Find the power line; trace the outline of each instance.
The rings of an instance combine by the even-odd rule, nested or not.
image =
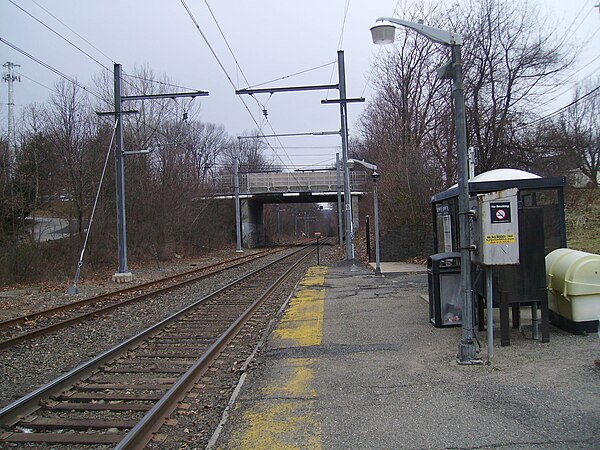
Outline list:
[[[343,40],[347,15],[348,13],[350,0],[346,0],[345,8],[344,13],[341,29],[340,35],[338,43],[338,49],[341,49],[342,47]]]
[[[114,63],[114,60],[99,49],[90,42],[85,38],[70,27],[37,2],[34,0],[30,0],[35,4],[44,11],[60,23],[77,36],[97,51],[110,61]]]
[[[55,92],[55,89],[49,87],[35,80],[20,72],[15,72],[20,76],[39,85],[40,86],[45,88],[53,92]]]
[[[340,34],[340,36],[338,42],[338,50],[340,50],[343,41],[343,37],[345,26],[349,5],[350,0],[346,0],[343,18]],[[330,74],[329,84],[331,84],[335,71],[335,67],[332,67],[332,70]],[[329,91],[327,91],[326,95],[326,99],[330,98],[328,97]]]
[[[232,87],[236,90],[236,86],[224,66],[205,34],[200,27],[197,21],[192,12],[184,0],[180,0],[188,15],[195,25],[197,30],[201,35],[206,44],[216,60],[218,64],[228,80]],[[242,96],[238,96],[244,107],[252,119],[252,120],[257,127],[259,132],[264,135],[262,128],[250,110],[248,106]],[[277,156],[284,165],[286,164],[278,153],[273,149],[274,154]],[[268,144],[270,148],[270,143],[266,140],[267,146]]]
[[[43,26],[66,42],[92,60],[108,71],[110,71],[110,69],[88,53],[59,33],[19,5],[18,5],[12,0],[7,0],[12,4]]]
[[[568,104],[564,106],[545,116],[523,125],[520,129],[534,125],[547,120],[557,115],[591,95],[595,93],[596,91],[600,90],[600,86],[596,87],[587,93]]]
[[[91,94],[101,101],[106,101],[99,93],[95,92],[76,80],[66,75],[55,68],[49,64],[44,62],[38,58],[32,55],[1,37],[0,38],[0,42],[1,42],[27,57],[51,71],[78,87]]]

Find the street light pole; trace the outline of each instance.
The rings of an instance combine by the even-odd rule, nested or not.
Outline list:
[[[371,28],[373,42],[377,44],[385,44],[393,42],[395,37],[395,25],[399,25],[414,30],[434,42],[449,46],[451,51],[451,62],[438,69],[438,74],[442,79],[452,79],[452,90],[455,112],[455,129],[457,144],[457,157],[459,220],[461,267],[462,323],[462,338],[458,346],[457,359],[458,364],[473,364],[478,362],[474,345],[473,322],[473,295],[471,277],[469,210],[468,163],[468,152],[466,142],[466,125],[461,50],[462,38],[460,34],[438,29],[419,23],[415,23],[395,18],[382,17],[377,20],[377,24]],[[384,23],[389,22],[394,25]]]
[[[357,164],[361,165],[372,172],[373,182],[373,189],[375,224],[375,243],[376,263],[375,276],[382,276],[380,265],[379,240],[379,219],[378,196],[378,180],[380,175],[377,166],[371,163],[365,161],[353,159],[349,159],[347,163],[348,167],[353,167]]]
[[[470,249],[471,243],[469,217],[468,154],[466,138],[466,125],[461,48],[461,44],[451,44],[451,66],[452,88],[456,118],[455,123],[457,145],[458,169],[457,167],[458,179],[459,225],[461,264],[461,287],[463,298],[463,308],[462,315],[463,335],[458,347],[457,360],[460,364],[470,364],[477,359],[473,337],[473,292],[472,287]]]
[[[346,249],[346,260],[352,261],[352,265],[354,268],[354,241],[352,217],[351,204],[351,190],[350,175],[348,165],[348,138],[347,115],[347,105],[343,100],[340,103],[341,129],[342,149],[342,162],[344,186],[345,227]],[[338,53],[338,70],[340,99],[346,100],[345,68],[344,53],[341,49]]]
[[[378,181],[380,174],[375,170],[372,175],[373,179],[374,199],[375,228],[375,249],[376,261],[375,276],[382,276],[380,265],[379,235],[379,219],[378,196]]]

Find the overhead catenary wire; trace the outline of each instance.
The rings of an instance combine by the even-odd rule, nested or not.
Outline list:
[[[108,72],[112,73],[111,69],[103,64],[91,55],[68,39],[28,11],[13,1],[9,0],[9,2],[43,26],[89,58],[95,62]],[[40,5],[34,1],[34,3],[59,22],[100,53],[105,57],[113,62],[115,61],[104,53],[82,36],[71,28],[66,24]],[[123,80],[127,83],[133,85],[126,80]]]
[[[346,22],[349,8],[350,0],[346,0],[344,11],[343,19],[341,29],[337,47],[337,49],[341,49],[342,47],[343,41]]]
[[[110,69],[91,55],[58,32],[49,26],[19,5],[12,0],[7,0],[12,4],[33,19],[53,33],[73,47],[95,62],[108,71],[110,71]]]
[[[234,61],[237,69],[239,70],[247,85],[250,84],[234,53],[232,48],[227,39],[220,25],[207,0],[204,1],[228,49],[230,54]],[[257,104],[263,114],[266,110],[266,103],[262,104],[255,96],[251,96]],[[273,133],[276,134],[274,129],[266,114],[261,118],[261,122],[266,122]],[[285,148],[278,137],[277,139],[284,153],[290,161],[290,163],[293,163]],[[276,156],[280,159],[283,164],[286,164],[271,145],[268,141],[266,141],[267,145],[271,148]],[[262,132],[262,126],[257,123],[258,130]],[[252,117],[256,124],[256,121],[252,115]],[[234,88],[238,88],[235,85]]]
[[[271,80],[250,86],[244,88],[248,90],[252,89],[286,79],[303,74],[326,67],[330,65],[334,65],[338,61],[334,61],[323,64],[307,69],[300,71]]]
[[[49,11],[41,5],[35,0],[29,0],[31,1],[48,14],[56,20],[81,39],[102,55],[110,61],[114,63],[114,60],[109,56],[97,47],[76,31],[70,27],[65,23]]]
[[[185,0],[180,0],[188,15],[196,27],[222,71],[233,88],[237,91],[237,88],[231,77],[213,48],[204,32],[202,30],[194,15],[188,6]],[[242,96],[237,96],[240,100],[256,126],[260,134],[264,135],[262,128],[246,103]],[[275,155],[285,166],[287,165],[280,156],[279,153],[272,149]],[[265,139],[266,144],[271,147],[269,142]]]
[[[239,70],[246,83],[246,84],[250,84],[233,51],[227,39],[224,34],[222,29],[207,0],[204,0],[205,3],[222,37],[234,61],[236,66]]]

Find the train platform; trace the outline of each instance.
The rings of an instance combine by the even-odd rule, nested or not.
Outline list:
[[[391,449],[452,448],[583,449],[600,448],[600,372],[593,364],[600,356],[600,343],[596,335],[574,336],[552,326],[549,344],[533,341],[524,320],[522,330],[512,330],[510,347],[501,347],[495,342],[494,357],[490,365],[461,366],[455,359],[462,328],[434,328],[428,321],[427,276],[422,270],[383,269],[384,277],[375,277],[371,271],[361,267],[354,270],[344,263],[329,267],[313,266],[298,287],[281,319],[269,335],[266,344],[234,393],[229,409],[208,447],[226,449]],[[485,335],[480,335],[483,360],[486,353]]]

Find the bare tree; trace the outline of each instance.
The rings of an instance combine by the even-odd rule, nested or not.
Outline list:
[[[89,145],[96,132],[96,120],[85,95],[75,84],[63,80],[56,84],[56,91],[50,98],[49,104],[44,115],[47,133],[52,142],[54,150],[63,165],[59,174],[64,183],[62,195],[68,195],[73,204],[78,233],[82,235],[84,227],[83,220],[85,211],[92,196],[95,167],[90,163],[98,157]]]
[[[569,49],[541,13],[537,4],[527,1],[516,2],[509,0],[470,0],[462,3],[457,12],[460,21],[454,25],[464,34],[465,86],[468,130],[471,145],[477,150],[478,168],[481,172],[500,167],[526,167],[527,156],[523,144],[522,124],[530,121],[540,98],[555,89],[564,76],[564,71],[572,62],[576,52],[566,53]]]
[[[542,17],[534,5],[526,0],[515,2],[508,0],[462,0],[448,6],[430,2],[405,7],[397,15],[414,22],[422,21],[437,28],[456,31],[462,34],[468,133],[469,143],[478,151],[479,171],[508,166],[525,168],[530,161],[527,134],[523,132],[523,122],[533,120],[532,111],[542,95],[554,88],[574,55],[567,56],[564,42]],[[380,165],[396,169],[381,178],[382,228],[399,223],[429,221],[429,196],[442,188],[450,186],[456,179],[456,157],[453,110],[449,81],[437,79],[435,69],[449,60],[448,50],[415,33],[401,30],[402,38],[398,39],[392,51],[376,62],[374,80],[376,92],[362,119],[361,125],[365,156]]]
[[[450,159],[445,156],[452,153],[453,134],[441,134],[444,130],[449,132],[449,113],[444,113],[442,108],[450,108],[450,93],[447,83],[435,77],[435,68],[440,65],[446,57],[437,45],[413,33],[407,33],[394,47],[392,51],[376,62],[374,82],[376,89],[375,99],[368,106],[361,122],[362,135],[367,159],[383,167],[394,168],[385,172],[381,180],[382,225],[389,223],[413,223],[422,221],[428,214],[428,199],[433,190],[442,186],[445,178],[450,180],[453,169]],[[428,23],[436,23],[442,20],[439,7],[426,7],[422,5],[420,9],[403,10],[399,15],[414,21],[425,18]]]
[[[573,104],[568,108],[556,119],[543,122],[542,127],[540,148],[544,161],[550,160],[552,165],[563,172],[567,169],[578,169],[587,179],[590,186],[597,189],[599,185],[600,169],[600,123],[598,119],[600,112],[600,90],[599,86],[600,78],[593,82],[589,81],[580,86],[575,90]]]

